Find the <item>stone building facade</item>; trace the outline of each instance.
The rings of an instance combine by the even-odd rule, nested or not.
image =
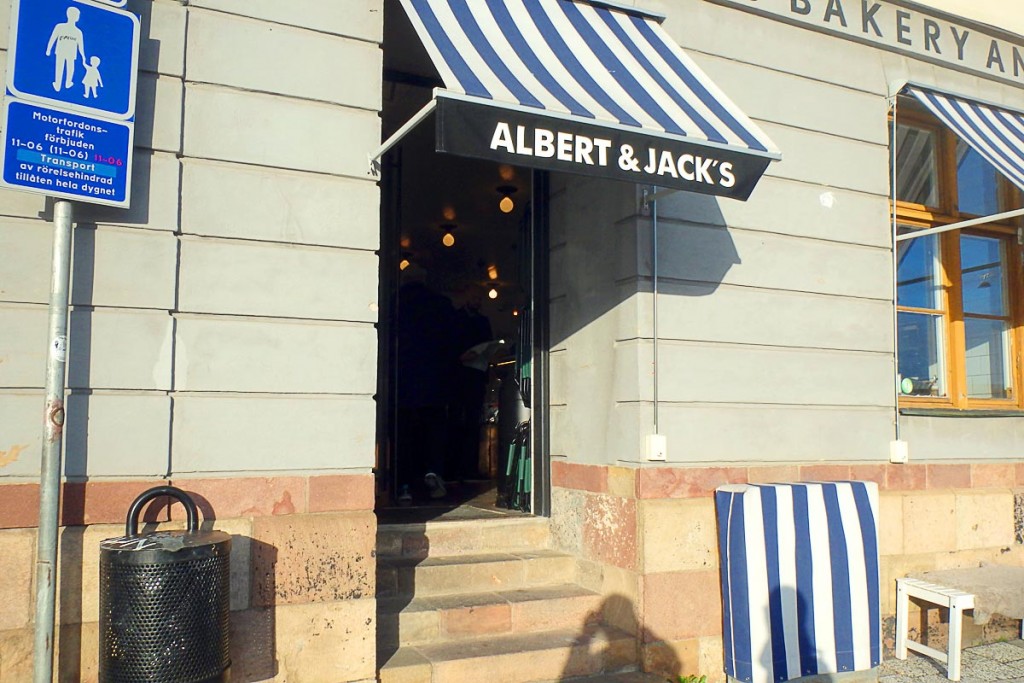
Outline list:
[[[856,479],[876,481],[881,491],[882,615],[893,615],[894,579],[911,571],[995,562],[1024,566],[1020,513],[1024,478],[1024,424],[1017,406],[923,406],[895,393],[893,207],[890,194],[892,84],[910,82],[1023,111],[1024,79],[1014,57],[1024,38],[974,23],[967,1],[958,17],[897,0],[878,11],[910,13],[908,34],[886,24],[885,34],[915,40],[882,45],[836,33],[855,16],[825,18],[839,3],[781,3],[774,17],[722,0],[629,1],[665,15],[664,28],[783,151],[746,203],[682,192],[658,200],[659,291],[652,297],[652,215],[637,185],[553,172],[549,188],[549,345],[548,453],[550,511],[551,545],[578,558],[578,583],[615,601],[602,618],[636,637],[636,667],[723,680],[719,564],[712,492],[723,483]],[[400,8],[382,0],[251,0],[129,0],[143,25],[132,208],[76,207],[60,560],[58,679],[96,679],[98,541],[118,534],[129,502],[148,485],[171,483],[194,494],[206,519],[232,535],[233,671],[237,681],[377,681],[376,516],[378,336],[382,189],[366,163],[382,138],[384,11]],[[0,190],[0,576],[0,681],[25,681],[30,669],[52,203],[40,196]],[[925,51],[925,19],[998,39],[1003,62],[971,70]],[[656,429],[669,444],[666,462],[648,462],[643,439]],[[908,444],[910,463],[890,463],[890,443],[898,438]],[[180,509],[170,507],[148,521],[181,526]],[[1021,307],[1019,279],[1010,281],[1014,307]],[[1013,356],[1013,383],[1021,380],[1020,356]]]

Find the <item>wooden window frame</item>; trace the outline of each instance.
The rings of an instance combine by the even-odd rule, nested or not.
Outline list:
[[[978,410],[1024,410],[1024,369],[1021,362],[1021,350],[1024,346],[1024,252],[1019,240],[1020,218],[1010,222],[994,223],[963,230],[954,230],[938,234],[940,274],[943,292],[943,319],[946,396],[934,397],[899,395],[899,408]],[[1002,239],[1005,246],[1005,276],[1009,330],[1008,356],[1010,385],[1008,389],[1009,397],[1001,399],[971,398],[967,396],[966,346],[960,249],[961,234]],[[923,229],[947,225],[976,217],[958,210],[956,154],[957,135],[914,103],[909,107],[901,107],[897,122],[935,132],[939,206],[933,207],[897,200],[893,208],[897,224]],[[1021,206],[1021,192],[996,171],[998,190],[1002,207]],[[913,307],[899,307],[897,300],[897,311],[916,312]]]

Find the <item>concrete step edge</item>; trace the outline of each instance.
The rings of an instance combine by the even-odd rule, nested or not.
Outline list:
[[[409,611],[447,611],[472,607],[484,607],[496,604],[522,604],[555,599],[600,597],[600,593],[591,590],[574,583],[560,583],[532,588],[513,589],[483,592],[457,593],[441,596],[390,596],[378,599],[378,614],[392,614]],[[386,609],[381,609],[381,602],[385,603]],[[521,595],[528,592],[535,595]]]
[[[377,564],[377,598],[387,598],[397,596],[437,596],[464,593],[475,593],[530,588],[576,582],[578,573],[578,563],[575,557],[562,553],[547,551],[538,553],[481,555],[459,558],[427,558],[423,561],[393,560],[380,560]]]
[[[529,670],[532,663],[540,661],[545,654],[558,656],[557,663],[563,655],[571,668],[575,652],[584,655],[575,666],[592,667],[598,663],[596,658],[586,650],[597,642],[608,651],[614,645],[623,650],[620,657],[600,665],[612,668],[607,673],[635,671],[637,666],[634,637],[612,626],[602,623],[590,625],[587,629],[562,629],[529,634],[500,635],[440,644],[402,647],[388,655],[382,653],[378,659],[382,682],[388,680],[389,673],[396,673],[401,669],[417,669],[433,673],[423,680],[444,681],[444,668],[455,663],[465,667],[481,667],[478,671],[489,671],[488,680],[502,681],[497,671],[486,668],[488,660],[501,660],[506,668],[511,662],[523,666],[522,677],[515,677],[516,683],[527,683],[562,679],[571,675],[581,677],[600,672],[594,671],[566,671],[564,677],[552,679],[549,675],[532,676]]]
[[[550,586],[442,596],[409,598],[402,596],[378,599],[378,638],[394,646],[418,646],[506,634],[525,634],[560,628],[581,628],[586,624],[601,621],[601,594],[571,583],[563,583]]]
[[[478,564],[497,561],[546,559],[567,558],[574,559],[573,555],[561,551],[550,549],[519,549],[499,552],[469,553],[453,555],[428,556],[424,558],[404,557],[378,556],[377,561],[378,566],[399,568],[416,567],[455,566],[466,564]]]
[[[383,531],[406,532],[420,532],[426,530],[443,530],[464,528],[470,530],[475,530],[485,526],[491,528],[496,528],[512,526],[548,526],[550,521],[547,517],[527,516],[520,516],[478,520],[444,520],[415,523],[379,524],[377,528],[378,532]]]
[[[379,558],[421,558],[429,556],[456,555],[477,552],[495,552],[499,551],[518,552],[551,548],[550,522],[545,518],[515,518],[501,520],[433,522],[422,524],[395,524],[377,526],[376,549]]]

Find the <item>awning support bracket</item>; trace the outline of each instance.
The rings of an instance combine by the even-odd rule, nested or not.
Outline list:
[[[660,199],[683,191],[684,190],[670,188],[659,190],[654,186],[651,186],[651,192],[645,187],[642,194],[642,201],[641,208],[644,215],[648,215],[650,211],[650,207],[651,203],[656,202]]]
[[[437,105],[437,100],[434,98],[428,103],[396,131],[374,152],[369,157],[370,172],[374,177],[378,177],[380,172],[380,160],[383,155],[402,140],[408,133],[433,112]]]
[[[924,230],[916,231],[899,235],[895,238],[897,242],[904,241],[928,235],[935,234],[971,227],[977,225],[987,224],[1017,217],[1024,216],[1024,208],[1014,210],[967,220],[955,223]]]

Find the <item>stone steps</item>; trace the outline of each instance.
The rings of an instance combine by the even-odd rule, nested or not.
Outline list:
[[[636,637],[603,623],[601,612],[604,597],[577,584],[577,559],[552,549],[548,520],[524,517],[496,520],[455,521],[379,526],[377,554],[377,618],[379,682],[386,683],[536,683],[577,680],[581,683],[664,683],[662,678],[619,677],[637,670]]]
[[[583,625],[600,621],[601,595],[573,584],[431,597],[396,596],[378,599],[378,641],[400,647],[435,642],[444,642],[485,635],[529,633],[547,630],[577,628]]]
[[[464,521],[454,521],[381,525],[377,532],[377,557],[390,558],[418,558],[496,552],[530,551],[550,547],[551,541],[550,528],[547,519],[532,517],[515,517],[511,518]]]
[[[600,624],[591,624],[582,628],[550,630],[537,633],[496,636],[400,648],[390,656],[382,653],[379,679],[381,683],[531,683],[615,672],[625,672],[635,667],[637,657],[635,638],[613,627]]]
[[[403,557],[377,557],[377,597],[408,596],[421,597],[510,590],[576,582],[576,563],[573,557],[553,550],[541,549],[535,551],[511,553],[492,553],[419,558]]]

